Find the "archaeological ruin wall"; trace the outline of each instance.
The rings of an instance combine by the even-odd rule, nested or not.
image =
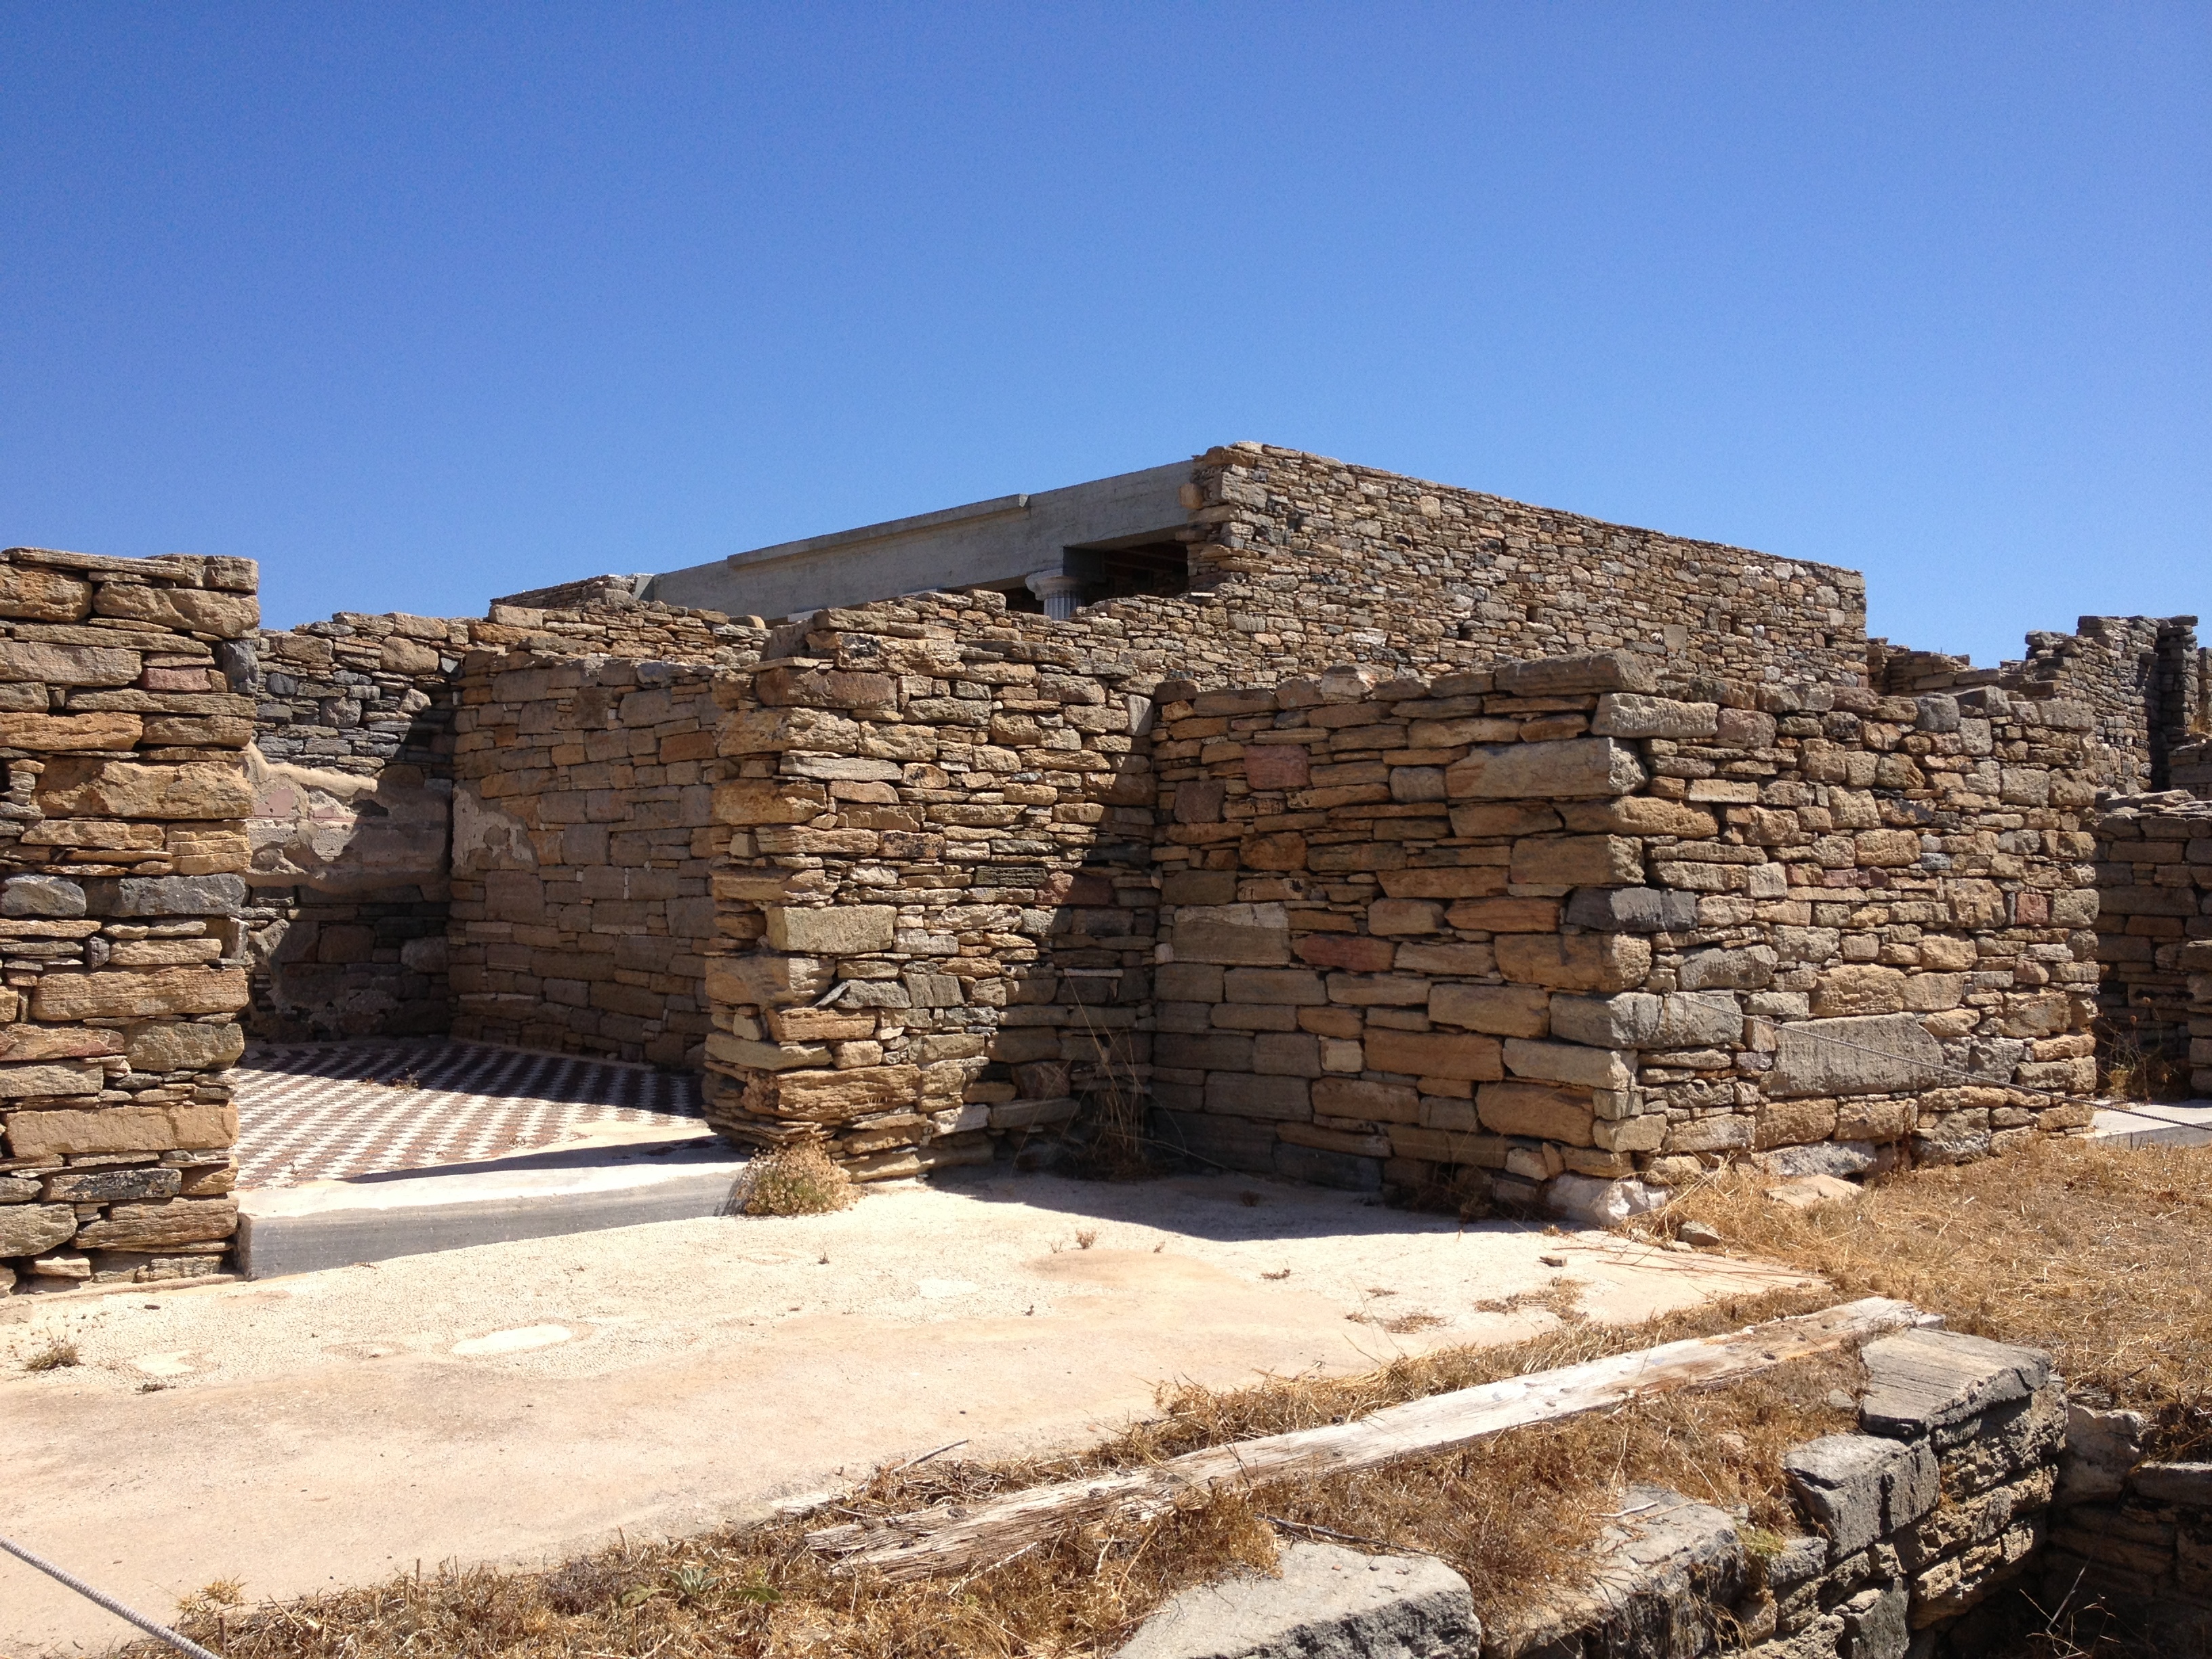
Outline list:
[[[1079,1101],[1141,1088],[1158,896],[1152,869],[1152,787],[1146,736],[1152,676],[1113,637],[1008,612],[996,594],[941,595],[821,617],[794,656],[725,678],[720,748],[733,773],[715,795],[728,851],[714,872],[723,936],[706,979],[716,1029],[707,1047],[708,1117],[726,1134],[757,1144],[821,1133],[863,1176],[884,1176],[991,1158],[994,1139],[1022,1144],[1074,1118]]]
[[[240,687],[256,697],[257,734],[246,756],[253,791],[252,901],[246,913],[254,971],[253,1031],[265,1039],[323,1039],[447,1032],[456,1008],[447,975],[455,711],[463,661],[472,653],[529,649],[639,660],[744,661],[763,635],[717,616],[627,602],[569,610],[499,605],[480,620],[349,613],[289,630],[261,630],[246,654]]]
[[[238,647],[258,623],[253,563],[226,558],[112,559],[17,548],[0,555],[0,754],[9,783],[0,806],[0,1288],[196,1277],[216,1269],[236,1222],[232,1153],[238,1122],[228,1071],[243,1047],[237,1016],[248,1000],[240,914],[246,895],[247,793],[240,755],[252,735],[252,702],[228,689]]]
[[[2101,907],[2099,942],[2107,1059],[2130,1091],[2212,1097],[2212,789],[2200,796],[2178,791],[2107,799],[2094,818]]]
[[[714,799],[729,768],[717,755],[716,670],[708,665],[549,655],[529,650],[471,653],[459,678],[455,730],[450,939],[453,1036],[695,1069],[702,1063],[708,1025],[703,988],[707,950],[717,933],[709,866],[728,837],[715,829]]]
[[[1993,689],[2014,697],[2072,702],[2089,708],[2094,719],[2084,775],[2101,787],[2125,793],[2167,788],[2177,758],[2186,766],[2190,745],[2212,729],[2212,653],[2197,645],[2195,617],[2160,618],[2091,616],[2080,618],[2075,634],[2039,631],[2029,633],[2025,659],[1978,669],[1965,657],[1893,647],[1882,639],[1870,641],[1871,682],[1879,690],[1902,696]]]
[[[1650,654],[1621,652],[1424,679],[1347,668],[1264,689],[1200,690],[1072,628],[939,597],[825,615],[797,656],[731,679],[721,748],[747,759],[730,791],[723,957],[709,965],[716,1121],[756,1139],[821,1127],[885,1170],[962,1153],[1111,1083],[1124,1063],[1149,1093],[1156,1138],[1202,1162],[1372,1187],[1473,1181],[1522,1199],[1559,1176],[1667,1185],[1732,1155],[1820,1144],[1820,1167],[1869,1169],[1907,1146],[1921,1158],[1977,1156],[2023,1133],[2076,1127],[2093,1071],[2096,903],[2083,769],[2095,717],[2086,705],[1992,690],[1885,699],[1855,685],[1660,680]],[[1083,898],[1012,879],[1010,854],[1041,860]],[[959,997],[916,1017],[914,975]]]

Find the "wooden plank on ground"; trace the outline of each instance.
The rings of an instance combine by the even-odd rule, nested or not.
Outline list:
[[[808,1534],[811,1547],[841,1557],[840,1570],[878,1569],[894,1579],[910,1579],[986,1566],[1064,1528],[1104,1519],[1134,1520],[1161,1513],[1183,1498],[1223,1487],[1345,1474],[1410,1457],[1442,1453],[1510,1429],[1608,1408],[1650,1395],[1719,1384],[1899,1328],[1935,1322],[1908,1303],[1871,1297],[1722,1335],[1688,1340],[1406,1402],[1354,1421],[1204,1449],[1147,1468],[1032,1488],[975,1504],[943,1506],[871,1522],[843,1524]]]

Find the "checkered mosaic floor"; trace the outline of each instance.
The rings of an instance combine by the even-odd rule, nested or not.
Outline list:
[[[602,1124],[691,1126],[701,1112],[696,1079],[641,1068],[458,1042],[382,1042],[253,1045],[234,1072],[240,1119],[240,1186],[272,1186],[428,1166],[550,1145],[577,1127]]]

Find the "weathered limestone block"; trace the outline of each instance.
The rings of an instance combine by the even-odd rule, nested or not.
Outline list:
[[[1693,738],[1714,736],[1718,728],[1720,709],[1715,703],[1676,702],[1666,698],[1622,692],[1601,696],[1589,729],[1596,735],[1632,738]]]
[[[1995,1407],[2027,1400],[2050,1381],[2053,1364],[2048,1352],[1961,1334],[1932,1330],[1911,1330],[1875,1340],[1862,1350],[1869,1382],[1861,1402],[1861,1422],[1868,1432],[1896,1437],[1922,1437],[1955,1427]]]
[[[1433,1558],[1371,1556],[1333,1545],[1292,1541],[1279,1549],[1279,1577],[1238,1576],[1181,1594],[1151,1615],[1115,1659],[1354,1659],[1354,1656],[1390,1656],[1392,1659],[1441,1659],[1476,1651],[1481,1634],[1466,1581]]]
[[[1477,1092],[1478,1115],[1484,1127],[1499,1134],[1530,1136],[1575,1146],[1593,1146],[1594,1104],[1588,1091],[1537,1083],[1498,1082],[1483,1085]]]
[[[1784,1455],[1784,1468],[1790,1486],[1808,1516],[1825,1530],[1830,1540],[1830,1561],[1842,1561],[1889,1534],[1916,1523],[1934,1510],[1942,1495],[1939,1466],[1934,1451],[1923,1439],[1904,1443],[1863,1434],[1828,1436],[1793,1448]]]
[[[1288,908],[1279,902],[1182,907],[1176,911],[1172,944],[1177,961],[1231,964],[1267,965],[1287,964],[1291,959]]]
[[[1516,696],[1547,696],[1623,691],[1649,693],[1656,688],[1658,674],[1652,658],[1638,652],[1613,651],[1583,655],[1564,655],[1503,665],[1495,671],[1498,690]]]
[[[1510,1036],[1504,1042],[1503,1057],[1507,1070],[1516,1077],[1607,1090],[1626,1090],[1636,1086],[1636,1057],[1633,1052],[1583,1046],[1574,1042],[1543,1042]]]
[[[70,757],[51,761],[40,781],[36,799],[47,816],[199,820],[209,819],[246,820],[252,808],[252,794],[244,770],[233,763],[193,763],[169,765]]]
[[[155,1250],[181,1244],[211,1242],[228,1237],[237,1228],[238,1201],[233,1197],[185,1199],[114,1205],[103,1219],[86,1224],[77,1231],[74,1243],[81,1249],[95,1249]]]
[[[167,1014],[227,1013],[244,1008],[250,1000],[246,973],[241,969],[174,967],[141,971],[110,970],[79,974],[52,972],[41,976],[33,994],[32,1010],[37,1018],[56,1022],[100,1018],[145,1018]]]
[[[1779,959],[1772,947],[1762,945],[1734,949],[1716,949],[1696,951],[1684,958],[1677,977],[1683,990],[1759,989],[1771,983]]]
[[[87,903],[85,890],[76,881],[57,876],[28,874],[9,877],[0,892],[0,916],[19,917],[74,918],[84,915]]]
[[[237,1116],[235,1106],[195,1103],[153,1106],[122,1106],[15,1112],[5,1120],[6,1138],[12,1154],[18,1157],[156,1152],[179,1149],[217,1149],[230,1146],[236,1139]]]
[[[1594,836],[1525,838],[1514,844],[1509,880],[1516,884],[1603,887],[1632,885],[1644,880],[1642,844],[1637,840],[1621,836]]]
[[[1495,1036],[1440,1032],[1415,1032],[1376,1028],[1369,1030],[1365,1040],[1366,1058],[1371,1069],[1395,1073],[1445,1078],[1468,1081],[1503,1079],[1502,1047]]]
[[[166,1199],[176,1196],[183,1188],[183,1170],[168,1165],[70,1171],[47,1178],[45,1195],[52,1202],[107,1204],[120,1200]]]
[[[1610,737],[1549,740],[1479,749],[1446,769],[1446,788],[1452,799],[1551,799],[1628,795],[1644,783],[1645,773],[1632,745]]]
[[[1550,1028],[1549,1010],[1552,999],[1546,992],[1524,987],[1436,984],[1429,992],[1427,1005],[1430,1019],[1437,1023],[1504,1036],[1541,1037]]]
[[[138,583],[109,581],[101,583],[94,597],[93,609],[97,615],[141,621],[157,627],[228,639],[239,638],[252,632],[260,623],[258,598],[251,592],[224,592],[199,588],[154,586]]]
[[[26,1022],[0,1026],[0,1062],[79,1058],[124,1053],[125,1046],[123,1034],[108,1029],[68,1026],[42,1026]]]
[[[0,615],[15,619],[47,623],[76,623],[90,615],[92,591],[89,582],[52,570],[9,562],[0,565]]]
[[[916,1066],[898,1065],[846,1070],[801,1070],[774,1074],[753,1074],[746,1079],[743,1102],[747,1111],[761,1116],[825,1123],[841,1123],[860,1116],[910,1107],[920,1098],[921,1074]]]
[[[1638,933],[1684,931],[1698,925],[1698,902],[1696,894],[1640,886],[1583,887],[1574,892],[1565,908],[1563,919],[1570,925],[1594,930]]]
[[[777,951],[837,956],[886,951],[892,946],[897,912],[892,906],[846,905],[830,908],[767,907],[767,936],[769,944]]]
[[[1595,933],[1574,935],[1513,934],[1498,936],[1494,944],[1499,970],[1512,981],[1565,990],[1620,991],[1641,983],[1651,967],[1651,947],[1644,939],[1632,935]]]
[[[1911,1016],[1896,1015],[1801,1022],[1777,1026],[1775,1060],[1765,1082],[1766,1093],[1776,1098],[1817,1095],[1842,1096],[1896,1092],[1936,1086],[1946,1079],[1946,1065],[1939,1044]]]
[[[141,718],[135,714],[103,712],[70,715],[0,712],[0,747],[37,751],[70,751],[129,750],[137,745],[143,733]]]
[[[0,1258],[35,1255],[70,1240],[77,1230],[76,1212],[71,1204],[27,1204],[0,1205]]]
[[[1812,994],[1811,1012],[1819,1018],[1893,1014],[1904,1009],[1907,975],[1899,969],[1869,963],[1839,965],[1823,973]]]
[[[211,916],[236,915],[246,902],[248,889],[243,878],[232,872],[147,878],[125,878],[116,882],[112,897],[95,889],[93,893],[94,908],[100,914],[125,917]]]
[[[1742,1006],[1735,997],[1722,994],[1668,994],[1663,995],[1632,992],[1604,998],[1559,995],[1550,1000],[1553,1035],[1600,1048],[1673,1048],[1735,1044],[1741,1040],[1745,1024]]]
[[[0,641],[0,680],[40,682],[56,685],[122,687],[135,684],[140,677],[143,659],[138,650],[96,646],[61,644],[25,640]]]
[[[102,1066],[97,1060],[80,1060],[58,1063],[18,1065],[0,1065],[0,1100],[50,1096],[97,1095],[102,1085]]]

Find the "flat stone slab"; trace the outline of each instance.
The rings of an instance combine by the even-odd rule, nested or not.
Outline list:
[[[1240,1577],[1184,1592],[1169,1601],[1119,1650],[1115,1659],[1446,1659],[1476,1654],[1480,1633],[1468,1584],[1458,1574],[1431,1557],[1370,1556],[1346,1547],[1317,1542],[1291,1542],[1280,1548],[1280,1577]]]
[[[236,1255],[245,1278],[261,1279],[468,1247],[715,1215],[722,1212],[747,1155],[704,1129],[641,1129],[605,1132],[592,1142],[448,1165],[241,1191]]]
[[[2095,1111],[2087,1139],[2117,1142],[2130,1148],[2154,1146],[2191,1147],[2212,1145],[2212,1101],[2166,1103],[2129,1103],[2124,1106],[2100,1107]]]
[[[1868,1343],[1862,1352],[1869,1382],[1861,1402],[1861,1425],[1871,1434],[1911,1438],[1957,1425],[1994,1407],[2027,1397],[2051,1378],[2052,1358],[2045,1352],[1952,1332],[1928,1329],[1907,1331]]]

